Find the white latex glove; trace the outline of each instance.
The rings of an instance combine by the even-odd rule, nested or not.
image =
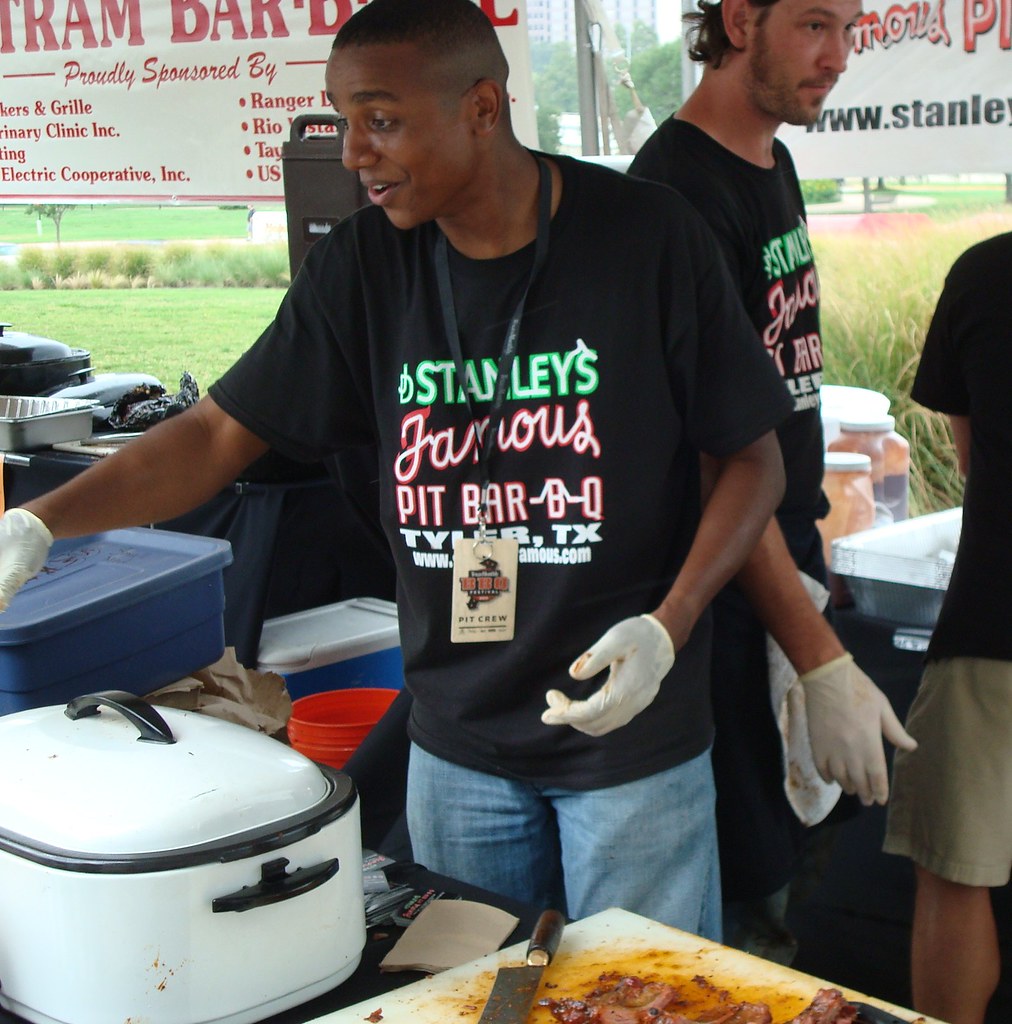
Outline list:
[[[849,652],[799,677],[804,692],[809,734],[816,767],[824,780],[838,782],[845,792],[858,795],[864,805],[883,804],[888,800],[888,773],[882,739],[883,735],[897,747],[908,751],[916,749],[917,743],[904,729],[884,694],[856,664]]]
[[[542,715],[542,721],[549,725],[568,725],[591,736],[601,736],[626,724],[653,701],[663,679],[674,663],[675,654],[671,638],[664,626],[650,614],[623,620],[611,628],[587,651],[570,666],[569,673],[576,680],[587,680],[610,665],[608,680],[591,698],[574,702],[559,690],[551,690],[546,693],[547,708]]]
[[[16,592],[25,582],[37,574],[44,564],[53,541],[52,534],[42,521],[32,513],[22,508],[13,508],[0,517],[0,611],[5,610]]]

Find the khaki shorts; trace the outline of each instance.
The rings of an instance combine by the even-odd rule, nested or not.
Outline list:
[[[938,876],[960,884],[983,887],[1000,887],[1009,882],[1012,864],[1012,662],[977,658],[954,658],[928,663],[905,725],[920,746],[912,753],[896,751],[884,851],[906,856]]]

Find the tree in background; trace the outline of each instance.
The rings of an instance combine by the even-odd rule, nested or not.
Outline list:
[[[681,43],[677,41],[659,45],[656,30],[637,20],[630,33],[623,25],[616,26],[616,32],[625,53],[605,62],[609,68],[609,80],[618,113],[623,117],[633,109],[633,100],[630,90],[621,84],[621,72],[626,69],[638,95],[658,123],[676,110],[681,105]],[[575,48],[572,44],[536,42],[530,47],[539,139],[539,145],[547,152],[559,152],[558,115],[579,112],[579,90]]]
[[[539,147],[543,152],[551,154],[560,152],[560,127],[559,123],[560,111],[537,103],[535,113]]]
[[[657,45],[634,54],[630,64],[630,73],[637,92],[643,102],[650,110],[658,124],[677,110],[682,102],[681,65],[682,57],[680,40]]]
[[[575,50],[572,44],[564,42],[552,43],[538,42],[531,45],[531,60],[536,102],[560,111],[578,111],[579,97]]]
[[[534,88],[539,147],[546,153],[558,153],[560,148],[559,117],[562,112],[578,110],[579,101],[575,54],[574,48],[568,43],[533,42],[531,46],[531,59]]]
[[[655,29],[637,20],[630,34],[624,25],[616,25],[616,33],[627,54],[629,76],[641,101],[651,112],[658,123],[671,114],[681,105],[681,42],[677,40],[660,45]],[[628,89],[620,86],[620,74],[616,71],[613,88],[618,109],[623,116],[632,109],[633,101]]]
[[[73,207],[69,204],[51,204],[47,205],[32,205],[25,208],[26,215],[35,216],[40,222],[42,218],[52,220],[54,224],[57,244],[59,247],[61,240],[61,222],[65,213]]]

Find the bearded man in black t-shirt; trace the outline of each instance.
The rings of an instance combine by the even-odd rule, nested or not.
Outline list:
[[[704,65],[702,80],[680,109],[642,146],[629,172],[674,186],[698,209],[714,231],[758,335],[756,342],[776,367],[793,402],[794,413],[777,431],[788,477],[784,499],[745,566],[714,603],[713,694],[716,731],[714,753],[726,942],[789,962],[795,947],[783,919],[788,886],[799,864],[805,833],[803,787],[789,803],[784,784],[797,769],[784,765],[781,740],[771,704],[769,634],[801,678],[814,763],[825,780],[833,779],[866,804],[887,801],[888,779],[882,735],[904,749],[913,746],[883,694],[853,662],[812,598],[824,599],[825,568],[817,522],[829,509],[821,488],[824,449],[819,404],[822,363],[818,278],[808,236],[803,199],[789,151],[774,135],[782,123],[811,124],[848,60],[861,0],[829,0],[815,8],[805,0],[700,0],[698,13],[690,15],[690,57]],[[832,806],[830,797],[811,813],[817,817]]]

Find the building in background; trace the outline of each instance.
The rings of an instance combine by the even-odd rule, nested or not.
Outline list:
[[[526,6],[528,30],[531,42],[555,43],[560,42],[573,42],[575,37],[573,0],[527,0]]]
[[[530,39],[535,42],[566,42],[575,43],[574,4],[580,0],[527,0],[527,19]],[[672,0],[603,0],[603,6],[606,14],[616,28],[620,25],[624,26],[628,35],[637,21],[657,30],[660,2],[672,3]]]

